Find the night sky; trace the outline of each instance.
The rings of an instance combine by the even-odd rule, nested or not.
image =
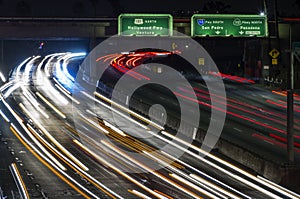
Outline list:
[[[167,13],[175,15],[182,13],[186,16],[192,15],[196,10],[200,13],[203,12],[204,4],[213,0],[181,0],[177,1],[173,0],[149,0],[149,1],[133,0],[56,0],[0,0],[0,12],[2,17],[49,17],[116,17],[118,13]],[[262,9],[263,11],[263,0],[215,0],[231,6],[225,10],[228,13],[236,13],[259,14]],[[300,16],[300,8],[294,2],[297,0],[278,0],[278,11],[281,16]]]

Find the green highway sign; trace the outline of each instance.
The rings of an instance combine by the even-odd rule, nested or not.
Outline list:
[[[265,37],[268,35],[267,26],[267,20],[266,16],[254,15],[244,15],[222,14],[194,14],[191,19],[191,36],[221,36],[226,37],[224,36],[243,37],[251,37],[255,36],[260,37]]]
[[[118,34],[122,36],[171,36],[173,32],[173,19],[171,15],[167,14],[121,14],[118,18]]]

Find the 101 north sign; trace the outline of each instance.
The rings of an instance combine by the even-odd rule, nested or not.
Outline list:
[[[251,37],[255,36],[260,37],[265,37],[268,35],[267,26],[267,20],[266,16],[256,15],[238,15],[226,14],[222,15],[218,14],[194,14],[191,19],[191,32],[192,36],[222,36],[227,37],[225,36],[242,37]]]
[[[167,14],[120,14],[118,20],[118,34],[122,36],[172,36],[173,28],[173,19],[171,15]]]

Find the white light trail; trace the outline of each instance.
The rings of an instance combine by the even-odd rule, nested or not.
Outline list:
[[[136,124],[144,129],[149,130],[149,128],[148,127],[133,119],[127,115],[124,114],[110,106],[96,99],[90,95],[83,91],[81,91],[81,93],[90,99],[96,102],[102,106],[103,106],[108,109],[111,110],[124,118],[125,118],[133,123],[135,123]]]
[[[66,119],[66,115],[59,110],[52,104],[41,94],[38,92],[36,92],[36,95],[44,102],[53,110],[61,117],[64,119]]]
[[[162,130],[162,134],[175,140],[187,146],[188,146],[206,156],[230,168],[243,175],[248,177],[253,180],[270,188],[277,192],[285,195],[294,199],[300,199],[297,197],[295,197],[287,192],[284,191],[270,184],[266,183],[262,180],[251,174],[239,168],[232,164],[221,159],[216,156],[213,155],[194,145],[190,144],[185,141],[178,138]],[[226,173],[240,181],[255,189],[260,191],[265,194],[268,195],[273,198],[277,198],[279,199],[280,197],[274,194],[247,180],[243,179],[243,178],[232,173],[222,168],[211,162],[210,161],[210,165],[211,165],[217,169]],[[193,153],[189,151],[187,151],[190,155],[193,154],[193,156],[197,158],[207,162],[208,160],[205,159],[200,156],[196,155]]]
[[[10,121],[6,115],[5,115],[1,109],[0,110],[0,114],[6,122],[10,122]]]
[[[251,197],[246,195],[243,193],[235,189],[220,181],[212,177],[205,173],[200,171],[194,167],[190,165],[185,162],[184,162],[179,159],[178,159],[163,151],[160,152],[164,154],[168,157],[178,162],[184,166],[191,169],[196,172],[202,175],[218,184],[219,184],[228,189],[240,195],[245,198],[250,199],[251,199]]]
[[[22,82],[18,82],[16,83],[12,86],[7,89],[3,96],[5,99],[11,95],[16,89],[20,88],[20,87],[22,84]]]
[[[84,164],[75,157],[63,146],[51,135],[39,121],[35,118],[33,116],[25,107],[22,103],[19,104],[21,108],[30,118],[33,122],[47,137],[53,144],[57,147],[68,157],[84,170],[87,171],[89,170]]]
[[[34,66],[34,62],[42,56],[35,56],[37,57],[33,57],[25,66],[25,68],[23,74],[22,80],[25,84],[26,81],[26,83],[30,81],[30,72]]]
[[[107,166],[128,180],[145,190],[156,197],[160,199],[168,199],[167,197],[163,196],[162,195],[157,193],[144,185],[133,178],[127,174],[123,172],[119,169],[107,161],[103,158],[98,155],[86,147],[76,140],[73,140],[75,144],[76,144],[80,147],[87,152],[101,163]]]
[[[106,133],[104,134],[109,134],[109,131],[108,131],[92,120],[86,117],[82,114],[80,114],[81,117],[87,121],[93,126],[100,131]]]
[[[214,163],[209,161],[202,157],[188,150],[188,149],[181,146],[173,142],[173,140],[169,140],[165,138],[150,131],[147,132],[151,133],[154,136],[159,138],[164,141],[184,151],[188,154],[192,156],[218,170],[239,181],[255,189],[272,198],[276,199],[280,199],[282,198],[265,189],[239,176],[219,166]],[[187,145],[190,146],[191,146],[191,144]],[[180,138],[175,138],[178,139]]]
[[[24,135],[19,131],[13,123],[11,123],[12,128],[13,128],[18,135],[19,136],[20,136],[23,141],[35,152],[44,160],[52,166],[55,170],[59,172],[76,185],[87,193],[94,197],[95,198],[100,199],[100,198],[90,191],[83,186],[79,183],[73,178],[70,176],[63,170],[55,164],[45,156],[44,155],[44,154],[39,151],[32,143],[28,141]]]
[[[205,191],[206,190],[204,190],[192,183],[181,177],[176,174],[168,174],[172,177],[185,184],[202,193]],[[205,196],[206,194],[209,198],[218,199],[220,198],[214,195],[209,193],[210,192],[205,192]]]
[[[18,81],[20,80],[20,71],[21,69],[28,60],[32,59],[32,57],[29,57],[26,59],[16,67],[16,73],[15,77],[16,75],[15,80]]]
[[[178,184],[171,180],[165,177],[152,169],[146,165],[138,161],[137,161],[119,149],[111,144],[104,140],[101,140],[101,143],[108,147],[112,150],[119,153],[121,155],[125,158],[129,160],[145,170],[150,173],[162,180],[174,187],[183,192],[195,198],[199,198],[199,196],[194,193],[183,187],[178,185]]]
[[[146,195],[136,190],[130,190],[131,193],[143,199],[151,199],[151,197],[149,197]]]
[[[60,86],[57,84],[55,84],[55,87],[59,89],[59,91],[60,91],[67,97],[74,102],[79,105],[81,103],[73,97],[69,94],[67,94],[69,93],[64,90],[66,89],[64,89]]]
[[[12,163],[9,168],[10,168],[11,171],[13,175],[13,177],[17,185],[17,187],[22,198],[23,199],[30,199],[30,197],[27,191],[27,189],[23,180],[15,163]]]
[[[34,108],[38,111],[47,119],[49,119],[49,117],[44,110],[42,110],[40,106],[41,106],[30,92],[23,86],[21,86],[22,90],[23,90],[23,94],[28,101],[32,104]]]
[[[223,189],[218,189],[218,187],[213,185],[211,182],[211,184],[205,183],[201,183],[197,182],[197,184],[198,184],[204,188],[204,189],[201,188],[192,183],[187,185],[193,188],[197,187],[196,188],[196,190],[212,198],[219,198],[217,196],[218,196],[224,199],[226,199],[229,198],[224,195],[219,193],[219,192],[223,193],[225,193],[225,190]],[[195,182],[196,181],[182,171],[178,169],[166,162],[162,160],[157,157],[146,151],[143,151],[143,153],[150,157],[152,159],[153,159],[164,166],[164,167],[168,168],[173,171],[190,180]],[[230,198],[241,199],[229,193],[232,197]],[[208,192],[209,190],[211,192]],[[208,191],[206,191],[207,189]],[[216,191],[214,190],[218,190]],[[210,193],[214,193],[212,194]]]
[[[104,124],[116,132],[122,136],[127,136],[123,131],[114,126],[108,122],[104,120],[103,119]]]
[[[0,72],[0,78],[2,82],[6,82],[6,79],[2,72]]]
[[[164,130],[164,127],[156,123],[133,111],[113,101],[97,92],[94,92],[94,95],[100,98],[105,101],[110,103],[111,105],[115,106],[124,111],[125,111],[131,115],[132,115],[137,118],[140,119],[145,122],[151,125],[160,130]]]

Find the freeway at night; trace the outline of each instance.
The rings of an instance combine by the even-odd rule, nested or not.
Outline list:
[[[87,55],[79,53],[58,53],[45,56],[30,57],[14,69],[9,80],[1,85],[1,147],[3,164],[1,168],[5,173],[1,189],[7,197],[40,198],[182,198],[299,198],[299,194],[270,181],[259,174],[214,150],[208,153],[196,142],[188,143],[182,137],[173,135],[172,129],[162,126],[159,119],[153,121],[137,110],[126,109],[126,104],[118,103],[111,99],[99,88],[92,90],[85,90],[74,83],[78,66]],[[227,116],[221,138],[277,161],[283,162],[285,148],[283,111],[286,105],[282,102],[284,93],[274,93],[261,89],[257,90],[249,86],[249,82],[242,84],[246,79],[239,80],[235,77],[223,76],[224,81],[238,81],[226,84],[228,109],[224,111],[217,106],[212,106],[206,86],[196,81],[192,84],[201,110],[201,131],[206,130],[211,108],[222,112],[226,112]],[[130,66],[141,64],[147,52],[134,54],[132,59],[122,54],[109,55],[105,58],[100,58],[94,61],[111,63],[106,75],[125,75],[131,78],[147,78],[147,73],[141,74],[134,72],[128,73]],[[145,89],[153,91],[152,95],[162,95],[159,99],[146,97],[149,93],[142,90],[136,94],[143,102],[150,98],[150,104],[161,102],[172,115],[176,116],[167,94],[162,94],[160,88],[153,87]],[[175,95],[189,102],[192,98],[189,90],[179,85]],[[214,98],[216,104],[224,103],[221,95]],[[208,73],[209,78],[219,78],[222,74]],[[299,154],[299,143],[296,136],[295,152]],[[172,53],[149,53],[153,57]],[[179,158],[175,156],[178,151],[183,152]],[[164,145],[168,145],[168,150],[164,150]],[[299,127],[295,126],[297,133]],[[259,98],[257,92],[261,92]]]
[[[97,198],[130,199],[187,199],[191,198],[238,199],[300,199],[300,0],[254,0],[248,1],[224,0],[146,1],[97,0],[49,1],[26,0],[0,1],[0,199],[49,199]]]

